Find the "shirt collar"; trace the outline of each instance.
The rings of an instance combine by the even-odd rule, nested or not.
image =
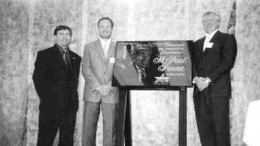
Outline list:
[[[209,41],[219,29],[216,29],[216,30],[208,34],[206,32],[206,37]]]
[[[57,44],[55,44],[58,48],[60,51],[61,52],[65,51],[66,52],[70,49],[66,48],[65,49],[59,45]]]
[[[144,72],[145,68],[143,67],[141,67],[135,64],[136,68],[139,70],[143,70]]]
[[[110,43],[111,42],[111,38],[109,39],[103,39],[100,37],[99,39],[101,43],[101,44]]]

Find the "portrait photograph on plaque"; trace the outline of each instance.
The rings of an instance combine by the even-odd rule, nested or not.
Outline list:
[[[120,87],[160,87],[183,86],[192,86],[192,67],[190,51],[192,45],[192,41],[177,40],[172,40],[170,41],[118,41],[116,44],[116,49],[114,62],[115,64],[113,74],[112,85]]]

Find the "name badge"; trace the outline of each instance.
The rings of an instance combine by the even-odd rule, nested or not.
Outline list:
[[[213,48],[211,47],[215,44],[211,42],[209,42],[207,43],[206,44],[205,48]]]
[[[115,62],[115,58],[114,57],[110,57],[109,59],[109,63],[110,63],[114,64]]]

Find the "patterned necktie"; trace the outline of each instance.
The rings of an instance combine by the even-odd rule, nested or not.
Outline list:
[[[145,69],[143,68],[139,68],[140,79],[141,81],[146,78]]]

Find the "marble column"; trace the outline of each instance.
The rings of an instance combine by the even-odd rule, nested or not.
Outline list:
[[[235,66],[233,70],[233,97],[231,101],[231,125],[232,145],[237,146],[244,145],[242,140],[247,109],[250,101],[260,99],[260,74],[259,76],[260,69],[259,58],[260,52],[260,45],[259,41],[260,37],[260,2],[257,0],[252,0],[246,1],[240,0],[236,0],[237,6],[236,14],[237,17],[236,22],[235,33],[237,40],[238,48],[238,52]]]
[[[23,0],[14,0],[10,1],[0,1],[0,17],[1,21],[0,26],[0,68],[0,132],[0,145],[10,146],[15,145],[24,145],[26,141],[26,118],[28,90],[27,78],[28,72],[28,62],[29,42],[28,44],[29,37],[29,33],[28,27],[29,23],[29,18],[28,3]]]

